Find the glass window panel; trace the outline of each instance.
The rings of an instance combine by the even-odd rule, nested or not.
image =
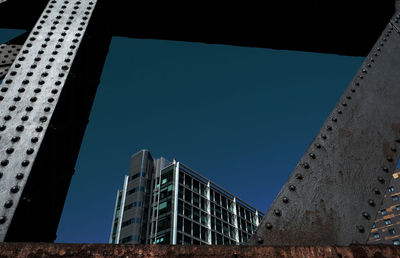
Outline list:
[[[211,217],[211,229],[215,229],[215,217]]]
[[[199,181],[198,181],[194,179],[193,180],[193,190],[195,193],[199,193]]]
[[[192,240],[193,242],[192,246],[193,245],[200,245],[200,241],[194,239]]]
[[[206,204],[206,202],[204,198],[201,198],[201,209],[206,210],[205,202]]]
[[[199,196],[199,195],[194,193],[193,194],[193,204],[194,206],[199,207],[199,201],[200,203]]]
[[[214,199],[215,203],[220,204],[220,194],[216,192],[215,193]]]
[[[216,217],[221,218],[221,207],[217,206],[215,208]]]
[[[183,173],[179,173],[179,182],[180,184],[184,184],[184,177]]]
[[[171,227],[171,217],[169,214],[168,216],[164,217],[160,219],[159,218],[158,227],[158,232],[168,229]]]
[[[197,221],[198,223],[200,220],[200,213],[199,209],[195,208],[193,208],[193,220]]]
[[[192,206],[186,203],[184,205],[184,215],[191,218],[192,213],[191,210],[192,208],[190,207]]]
[[[177,233],[177,244],[183,244],[182,234],[181,233]]]
[[[191,241],[192,239],[190,237],[186,236],[184,236],[184,244],[187,245],[191,245],[192,244]]]
[[[217,245],[222,245],[223,244],[222,235],[218,234],[217,235]]]
[[[224,223],[223,224],[223,234],[227,236],[229,236],[229,229],[228,224]]]
[[[215,234],[217,233],[213,232],[211,234],[212,240],[212,244],[215,244],[216,242],[216,240],[215,237],[216,239]]]
[[[210,209],[211,215],[214,215],[215,213],[215,207],[214,203],[211,203],[210,205]]]
[[[192,198],[191,191],[187,189],[185,189],[185,201],[192,203],[191,202]]]
[[[181,200],[182,198],[183,200],[184,190],[182,186],[179,186],[178,189],[178,196]]]
[[[205,225],[207,225],[207,214],[203,212],[201,212],[201,223]]]
[[[187,219],[184,219],[184,232],[190,235],[191,235],[191,221]]]
[[[208,237],[207,230],[205,227],[201,227],[201,239],[204,241],[208,241]]]
[[[185,186],[189,188],[193,187],[192,186],[192,179],[189,175],[185,174]]]
[[[193,236],[199,238],[200,238],[200,227],[197,223],[193,223]]]
[[[227,211],[223,209],[222,212],[222,216],[223,220],[228,221],[228,212]]]
[[[201,184],[200,187],[201,195],[204,197],[206,197],[206,191],[207,187],[203,184]]]
[[[221,220],[216,219],[216,230],[221,233],[222,233],[222,224]]]
[[[178,216],[177,223],[177,228],[178,230],[183,231],[183,218],[180,216]]]
[[[222,196],[221,199],[221,204],[223,208],[227,208],[227,201],[226,197]]]
[[[183,202],[179,200],[178,201],[178,214],[183,215]]]
[[[224,237],[224,245],[230,245],[230,242],[228,238]]]

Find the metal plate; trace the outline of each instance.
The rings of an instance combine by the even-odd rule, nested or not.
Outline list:
[[[4,89],[0,95],[0,170],[2,177],[0,181],[0,242],[4,240],[23,191],[29,178],[31,170],[57,104],[76,54],[97,1],[69,1],[51,0],[28,37],[0,88]]]
[[[21,45],[9,44],[4,44],[0,45],[0,80],[4,78],[19,52],[22,46]]]
[[[368,234],[373,223],[384,194],[399,157],[400,149],[400,86],[400,35],[389,23],[350,84],[331,113],[264,217],[260,226],[249,242],[251,244],[280,245],[348,245],[354,243],[367,244]],[[400,16],[394,16],[392,22],[397,25]]]

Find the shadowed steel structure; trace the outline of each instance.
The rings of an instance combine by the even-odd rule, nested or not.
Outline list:
[[[113,35],[133,37],[196,41],[211,43],[323,52],[351,55],[367,55],[366,59],[266,214],[249,244],[288,245],[348,245],[352,243],[367,244],[368,234],[399,156],[400,132],[400,113],[396,111],[400,104],[400,28],[399,24],[400,14],[395,13],[395,1],[341,1],[318,3],[314,1],[241,1],[234,3],[226,1],[202,1],[201,4],[184,1],[153,3],[95,0],[88,1],[68,0],[33,1],[23,0],[0,1],[0,27],[26,29],[28,33],[0,47],[0,57],[5,58],[0,73],[6,74],[0,89],[0,241],[54,241],[59,220],[111,38]],[[12,56],[5,57],[4,51],[11,51]]]

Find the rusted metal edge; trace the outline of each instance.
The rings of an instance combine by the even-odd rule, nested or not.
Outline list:
[[[277,247],[267,246],[184,246],[150,245],[96,244],[65,244],[43,243],[0,243],[0,257],[400,257],[400,247],[384,245],[356,245],[347,247],[327,246],[281,246]]]

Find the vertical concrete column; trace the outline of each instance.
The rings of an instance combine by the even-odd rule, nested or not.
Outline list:
[[[208,244],[212,245],[211,238],[211,216],[210,201],[210,183],[208,180],[207,184],[206,193],[207,203],[206,201],[207,217],[207,228],[208,238],[207,240]]]
[[[125,176],[124,183],[123,191],[122,196],[120,212],[120,217],[118,223],[116,238],[116,243],[119,243],[120,237],[121,226],[123,218],[124,209],[125,203],[126,198],[127,186],[129,180],[129,176]]]
[[[179,163],[178,161],[175,165],[174,172],[173,181],[174,179],[173,205],[173,216],[172,231],[172,243],[170,244],[176,245],[177,239],[177,226],[178,206],[178,197],[179,177]]]
[[[237,243],[238,244],[239,244],[239,240],[238,223],[237,208],[236,204],[236,200],[235,196],[232,203],[233,207],[232,212],[234,216],[232,217],[234,217],[233,222],[235,229],[235,239]]]

